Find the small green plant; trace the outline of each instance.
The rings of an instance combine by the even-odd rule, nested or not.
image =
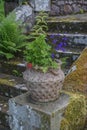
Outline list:
[[[7,59],[10,59],[15,57],[17,53],[22,51],[22,49],[25,45],[25,41],[27,37],[21,33],[21,30],[19,28],[19,23],[15,21],[15,15],[11,14],[1,22],[0,27],[0,57],[3,57]]]
[[[82,9],[80,9],[80,13],[83,14],[84,12],[84,10]]]
[[[51,55],[52,51],[51,53],[52,48],[46,41],[47,33],[46,33],[48,29],[47,25],[47,21],[46,20],[48,16],[48,14],[44,12],[41,11],[37,17],[36,15],[36,23],[32,30],[30,35],[29,36],[30,39],[32,39],[30,43],[26,45],[26,48],[24,52],[25,58],[25,59],[29,64],[30,62],[29,67],[31,67],[33,65],[34,68],[42,70],[44,72],[45,72],[51,68],[51,69],[54,68],[54,69],[58,67],[58,64],[54,61],[56,60],[52,59]]]
[[[36,39],[31,42],[32,43],[27,44],[26,49],[24,52],[25,56],[25,60],[29,63],[32,63],[33,67],[35,67],[37,69],[39,68],[40,69],[44,72],[46,72],[48,69],[53,68],[54,68],[54,69],[58,67],[58,65],[51,57],[51,46],[47,44],[45,38],[46,40],[46,36],[44,34],[40,34],[42,35],[39,35]]]
[[[36,15],[36,22],[32,30],[31,31],[31,35],[30,33],[29,38],[33,38],[34,39],[38,36],[42,34],[47,35],[46,33],[48,29],[47,22],[46,20],[48,16],[48,14],[42,11],[41,11],[37,17]]]
[[[21,73],[17,70],[14,69],[12,72],[13,75],[15,76],[22,77],[22,73]]]

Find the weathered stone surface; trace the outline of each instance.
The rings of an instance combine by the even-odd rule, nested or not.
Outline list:
[[[51,5],[51,1],[49,0],[34,0],[35,2],[35,11],[50,11]]]
[[[61,89],[62,89],[63,82],[64,80],[64,76],[65,78],[63,71],[62,72],[61,68],[56,69],[55,71],[51,70],[45,73],[41,72],[43,71],[38,70],[38,71],[32,68],[33,69],[28,69],[23,73],[23,77],[26,83],[26,87],[27,87],[30,93],[31,98],[36,101],[41,102],[46,102],[53,101],[59,98]]]
[[[64,7],[64,13],[67,14],[71,14],[73,11],[70,5],[69,4],[65,4]]]
[[[27,89],[25,85],[25,83],[22,78],[15,77],[11,75],[1,74],[0,75],[0,95],[1,95],[9,97],[13,97],[23,93],[27,91]]]
[[[70,70],[68,75],[66,77],[64,82],[64,86],[63,89],[67,91],[69,91],[75,93],[75,92],[80,93],[84,95],[85,95],[86,99],[86,104],[87,102],[87,46],[83,51],[80,56],[75,62],[75,64],[74,62]],[[87,118],[85,122],[85,128],[86,126],[85,130],[87,127]]]
[[[12,61],[14,60],[8,61],[1,60],[0,63],[0,71],[1,73],[5,73],[10,75],[19,76],[17,77],[22,77],[22,72],[24,72],[26,68],[25,65],[25,63],[24,62],[19,60],[16,60]]]
[[[78,49],[83,49],[86,45],[87,47],[87,34],[80,34],[66,33],[52,33],[48,32],[48,36],[47,37],[51,42],[52,43],[54,38],[55,40],[56,38],[58,44],[61,40],[62,42],[65,37],[66,39],[65,38],[66,41],[66,46],[64,47],[69,47],[70,49],[71,50],[80,48]]]
[[[73,93],[75,94],[68,92],[69,96],[70,94],[70,99],[69,104],[65,110],[64,115],[64,117],[62,121],[61,122],[61,129],[59,130],[67,130],[65,129],[70,130],[84,130],[85,121],[86,117],[86,111],[87,113],[86,107],[86,103],[85,96],[84,96],[81,94]]]
[[[46,22],[48,22],[48,26],[49,30],[47,31],[52,32],[59,33],[57,32],[62,33],[60,32],[67,33],[72,33],[70,32],[78,34],[76,33],[87,33],[87,13],[84,14],[80,14],[70,15],[65,16],[53,17],[48,17],[48,21]]]
[[[51,15],[55,15],[59,16],[57,15],[62,15],[74,13],[85,13],[83,12],[87,11],[87,1],[85,0],[78,0],[80,1],[72,0],[43,0],[45,1],[41,0],[29,0],[28,3],[32,6],[35,11],[42,11],[40,10],[46,11],[50,11],[51,13]],[[14,2],[15,3],[13,5],[10,3],[14,3],[13,2],[8,2],[7,3],[6,10],[8,14],[9,11],[11,11],[17,6],[16,4],[22,5],[23,0],[19,0],[18,2]],[[12,9],[8,9],[7,7],[9,7]]]
[[[78,0],[80,1],[76,0],[52,0],[52,7],[54,6],[58,6],[56,8],[52,8],[51,10],[51,15],[62,15],[60,14],[65,15],[65,14],[68,15],[66,14],[77,13],[84,13],[82,12],[87,11],[87,1],[85,0]],[[52,13],[55,12],[54,14]]]
[[[24,5],[20,6],[16,8],[15,9],[13,12],[14,13],[15,11],[16,17],[16,21],[20,21],[21,25],[20,26],[22,27],[23,31],[23,33],[28,33],[32,27],[34,23],[34,17],[33,8],[31,6],[27,5]]]
[[[81,6],[76,4],[72,4],[73,11],[76,13],[80,12]]]
[[[75,62],[72,66],[68,74],[65,79],[63,88],[68,91],[77,92],[79,92],[85,95],[87,99],[87,46],[83,51],[80,56]]]
[[[53,4],[51,8],[52,12],[51,10],[51,15],[58,15],[59,13],[59,7]],[[57,11],[56,12],[56,10],[57,10]]]
[[[69,96],[65,95],[61,95],[59,99],[53,102],[45,103],[40,103],[42,104],[38,103],[40,104],[33,102],[31,102],[31,99],[29,97],[29,93],[22,95],[18,97],[11,99],[10,98],[9,105],[9,120],[10,126],[12,130],[19,130],[23,129],[28,130],[60,130],[60,124],[62,117],[62,115],[69,102]]]
[[[9,125],[8,122],[8,112],[7,114],[8,108],[8,97],[0,96],[0,125],[8,126]]]
[[[6,1],[5,0],[4,5],[5,17],[7,15],[12,11],[18,6],[18,3],[13,1],[14,2],[10,2]]]

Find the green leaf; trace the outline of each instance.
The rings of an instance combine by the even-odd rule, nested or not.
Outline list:
[[[7,53],[5,54],[7,59],[10,59],[14,57],[14,55],[10,53]]]

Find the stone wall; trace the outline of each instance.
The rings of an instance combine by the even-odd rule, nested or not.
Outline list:
[[[51,0],[51,15],[63,15],[77,13],[85,13],[83,12],[87,11],[87,0]]]
[[[6,1],[4,2],[4,6],[5,16],[6,16],[18,6],[18,3],[16,2],[10,2]]]
[[[48,11],[52,12],[49,14],[54,15],[64,15],[76,13],[85,13],[83,12],[87,11],[87,0],[43,0],[45,1],[41,0],[26,0],[30,2],[27,2],[33,7],[35,11],[46,10],[44,11]],[[16,7],[18,6],[18,3],[20,4],[20,2],[6,2],[5,0],[5,15],[6,15]],[[23,0],[17,0],[20,1],[21,1],[22,4]]]

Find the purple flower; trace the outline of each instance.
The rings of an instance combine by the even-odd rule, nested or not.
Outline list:
[[[60,50],[65,51],[64,46],[65,43],[61,42],[56,46],[55,50]]]
[[[57,42],[57,39],[55,39],[51,42],[54,44],[58,43]]]
[[[61,42],[57,45],[61,47],[62,45],[63,47],[63,42]]]
[[[54,35],[50,35],[50,38],[53,39],[54,37]]]
[[[59,51],[59,47],[55,47],[56,52],[58,49]]]
[[[66,46],[68,44],[64,42],[63,45]]]
[[[51,55],[51,58],[55,59],[53,58],[55,58],[55,54],[53,52]]]
[[[62,46],[61,50],[64,52],[65,50]]]
[[[57,51],[58,50],[62,50],[64,53],[65,49],[62,47],[56,47],[55,50]]]
[[[57,36],[60,36],[60,34],[57,34]]]
[[[67,37],[63,37],[62,39],[63,41],[67,41]]]

